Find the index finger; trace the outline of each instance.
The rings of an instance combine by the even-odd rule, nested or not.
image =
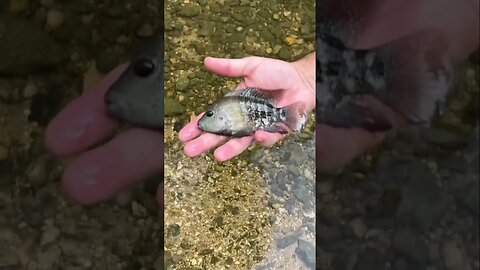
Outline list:
[[[200,118],[202,117],[203,113],[201,113],[193,120],[186,125],[179,132],[179,136],[178,134],[179,139],[183,142],[186,142],[191,140],[199,136],[202,132],[198,127],[197,124]]]
[[[117,121],[109,117],[106,113],[106,107],[104,103],[104,95],[109,88],[121,75],[128,65],[123,63],[117,67],[105,76],[96,87],[76,99],[66,106],[49,124],[45,132],[45,144],[48,150],[55,156],[64,156],[77,153],[93,145],[111,133],[113,129],[117,127]]]

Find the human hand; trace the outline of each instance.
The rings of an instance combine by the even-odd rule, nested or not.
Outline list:
[[[352,2],[348,0],[341,0],[350,2],[348,7],[363,15],[363,19],[356,24],[356,36],[349,40],[348,47],[360,49],[370,49],[385,43],[428,28],[433,28],[440,31],[445,37],[447,44],[438,44],[439,47],[448,46],[448,56],[451,62],[456,65],[466,59],[479,46],[478,1],[466,0],[458,1],[454,3],[447,0],[425,0],[405,2],[401,0],[382,3],[367,0]],[[380,145],[388,133],[382,132],[374,133],[358,128],[345,129],[335,128],[321,124],[317,124],[316,134],[317,138],[316,157],[317,171],[328,173],[336,173],[353,159],[369,149]],[[380,111],[390,118],[394,127],[393,132],[407,124],[406,119],[386,106],[373,99],[372,104],[376,103]],[[338,1],[332,0],[332,4]],[[435,48],[431,48],[434,53]]]
[[[95,145],[112,133],[118,125],[118,122],[107,115],[104,100],[104,95],[112,83],[116,81],[127,66],[120,65],[104,77],[96,87],[74,100],[55,117],[49,124],[45,132],[45,144],[47,148],[54,156],[67,162],[62,178],[62,188],[72,200],[81,204],[93,204],[110,199],[121,191],[163,170],[163,133],[137,128],[133,128],[120,134],[111,140],[102,145]],[[163,194],[161,184],[157,192],[157,200],[160,206],[163,202]]]
[[[291,63],[274,59],[258,57],[248,57],[240,59],[224,59],[207,57],[205,60],[205,65],[207,69],[219,75],[234,77],[242,77],[245,79],[237,86],[236,90],[246,87],[255,87],[274,90],[279,89],[285,90],[283,95],[278,101],[277,106],[282,107],[300,101],[305,103],[307,112],[315,108],[315,100],[314,77],[315,72],[314,59],[313,53],[298,61]],[[203,114],[202,113],[184,127],[179,133],[179,139],[185,143],[184,151],[187,156],[194,157],[202,154],[212,148],[217,147],[214,153],[215,158],[220,161],[226,161],[238,155],[248,148],[254,142],[266,147],[270,146],[274,144],[285,137],[285,135],[263,131],[256,131],[254,135],[247,136],[239,138],[232,138],[208,133],[204,133],[197,127],[197,123]]]

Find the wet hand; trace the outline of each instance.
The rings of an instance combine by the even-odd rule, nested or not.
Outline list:
[[[104,94],[125,69],[127,65],[121,65],[112,71],[95,87],[67,105],[48,125],[45,135],[45,144],[48,150],[55,156],[67,162],[62,178],[62,186],[68,197],[78,203],[85,204],[92,204],[110,199],[119,192],[163,170],[163,133],[137,128],[133,128],[120,134],[111,140],[101,145],[95,145],[109,136],[118,126],[117,121],[107,116],[104,101]],[[163,193],[160,189],[157,193],[157,200],[160,204],[163,200]]]
[[[243,81],[237,86],[237,89],[248,87],[258,87],[266,90],[270,89],[275,90],[280,89],[285,90],[285,93],[277,103],[277,107],[282,107],[300,101],[304,102],[308,111],[312,110],[315,106],[315,93],[313,77],[309,80],[300,65],[279,60],[259,57],[248,57],[240,59],[224,59],[207,57],[205,60],[205,65],[207,69],[219,75],[234,77],[243,77]],[[252,143],[256,143],[266,147],[271,146],[286,136],[284,135],[262,131],[258,131],[253,135],[240,138],[232,138],[208,133],[204,133],[198,128],[197,123],[203,114],[202,113],[184,127],[179,133],[179,139],[185,143],[184,151],[187,156],[192,157],[198,156],[215,147],[214,155],[217,160],[222,161],[228,160],[240,154],[248,148]],[[309,70],[314,74],[314,63],[312,60],[312,66]]]

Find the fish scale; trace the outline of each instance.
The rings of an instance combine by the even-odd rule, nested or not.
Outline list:
[[[246,112],[249,120],[257,127],[261,128],[265,128],[271,125],[276,122],[281,120],[279,116],[280,115],[278,111],[280,111],[270,104],[263,103],[264,101],[259,100],[252,98],[244,98],[244,100],[240,101],[240,104]]]

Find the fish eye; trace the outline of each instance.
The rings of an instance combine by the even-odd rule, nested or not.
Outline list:
[[[133,64],[133,70],[136,75],[141,77],[145,77],[150,75],[155,69],[155,65],[153,61],[149,59],[145,58],[143,58],[136,60]]]
[[[207,111],[206,114],[207,117],[209,117],[213,116],[214,112],[213,114],[213,111]]]

